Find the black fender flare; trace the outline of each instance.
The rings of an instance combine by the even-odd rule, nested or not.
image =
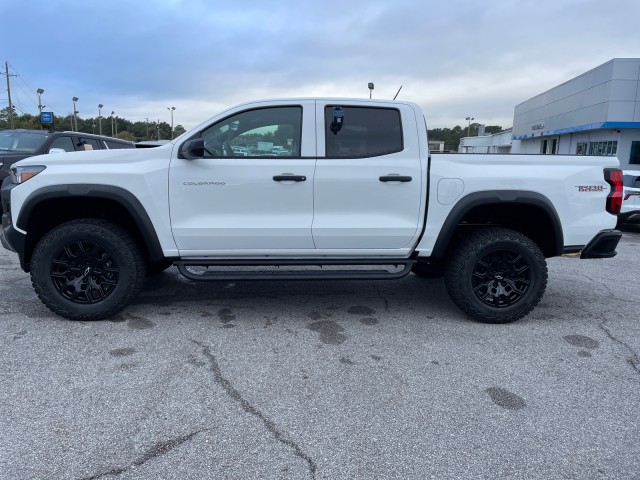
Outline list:
[[[535,206],[540,208],[547,214],[550,219],[555,240],[554,255],[562,255],[564,248],[564,240],[562,226],[559,216],[552,202],[545,196],[537,192],[514,190],[495,190],[472,193],[464,197],[455,204],[444,223],[435,243],[431,258],[442,258],[454,235],[456,228],[467,213],[472,209],[483,205],[500,204],[515,204]]]
[[[124,188],[114,186],[97,184],[69,184],[67,185],[57,185],[40,188],[29,195],[23,204],[16,222],[17,227],[26,231],[28,222],[34,209],[44,201],[61,198],[83,197],[98,198],[113,200],[121,205],[129,212],[141,234],[149,253],[150,259],[156,262],[165,258],[154,226],[145,209],[137,197]]]

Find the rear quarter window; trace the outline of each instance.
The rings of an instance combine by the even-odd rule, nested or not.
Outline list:
[[[106,140],[104,141],[108,149],[125,149],[134,148],[133,144],[124,143],[122,142],[118,142]]]

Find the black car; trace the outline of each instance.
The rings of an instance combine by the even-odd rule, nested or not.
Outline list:
[[[51,132],[44,130],[13,129],[15,130],[0,130],[0,183],[10,175],[10,168],[12,164],[22,159],[42,154],[64,151],[68,152],[90,150],[136,148],[133,142],[115,138],[77,132]]]

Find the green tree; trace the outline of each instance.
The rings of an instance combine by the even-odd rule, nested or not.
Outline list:
[[[135,135],[127,131],[123,131],[121,132],[119,131],[116,137],[124,140],[128,140],[134,142],[138,141],[137,140]]]

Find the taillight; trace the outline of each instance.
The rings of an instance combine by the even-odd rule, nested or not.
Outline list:
[[[614,215],[618,215],[621,209],[623,196],[623,174],[622,170],[613,168],[606,168],[604,171],[604,176],[605,180],[612,188],[606,200],[606,211]]]

